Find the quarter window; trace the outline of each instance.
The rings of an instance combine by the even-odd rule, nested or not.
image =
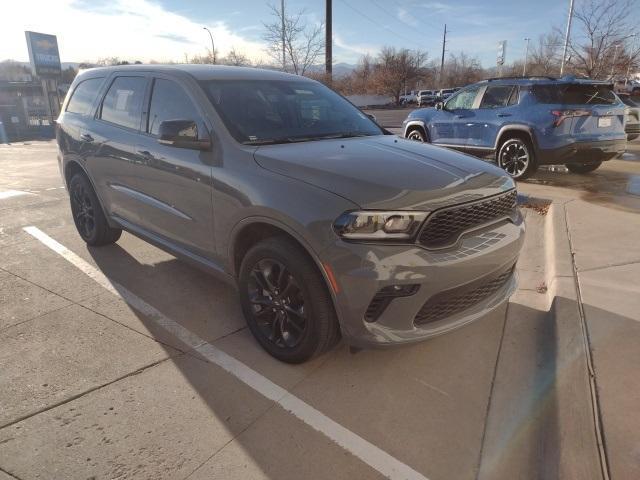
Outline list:
[[[483,97],[480,108],[497,108],[504,107],[508,105],[514,89],[514,86],[510,85],[497,85],[493,86],[488,86]]]
[[[73,92],[66,109],[67,112],[85,115],[90,114],[90,110],[94,100],[103,81],[102,77],[98,78],[93,78],[80,82]]]
[[[447,110],[468,109],[472,109],[477,94],[481,86],[477,85],[461,90],[447,101],[445,105]]]
[[[103,101],[100,118],[106,121],[122,126],[134,129],[139,129],[141,120],[141,111],[146,83],[146,78],[142,77],[116,77],[109,89]]]
[[[190,120],[198,122],[200,116],[196,108],[189,97],[181,87],[173,81],[162,79],[155,79],[150,105],[148,121],[147,132],[153,135],[158,135],[160,123],[166,120]]]

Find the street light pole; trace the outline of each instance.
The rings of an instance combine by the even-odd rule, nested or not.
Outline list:
[[[528,52],[529,48],[530,38],[524,38],[524,39],[526,42],[525,56],[523,68],[523,72],[522,76],[525,77],[526,75],[527,66],[528,58]]]
[[[569,12],[566,31],[565,39],[564,43],[563,54],[561,62],[560,75],[563,75],[565,63],[567,55],[567,52],[570,35],[572,19],[574,7],[574,0],[570,0]]]
[[[210,37],[211,41],[212,49],[212,64],[215,64],[215,50],[213,37],[210,31],[207,27],[203,27],[208,33]]]

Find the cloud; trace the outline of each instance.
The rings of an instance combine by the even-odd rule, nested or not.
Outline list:
[[[360,56],[361,55],[369,54],[374,55],[378,53],[381,47],[380,45],[364,44],[357,44],[345,41],[341,35],[334,33],[333,37],[334,45],[342,49],[356,54]]]
[[[264,44],[245,38],[240,31],[234,31],[223,21],[213,18],[203,19],[198,23],[184,16],[167,10],[152,0],[116,0],[108,2],[95,2],[68,0],[22,0],[7,2],[2,7],[2,28],[0,32],[0,58],[28,59],[24,30],[30,30],[57,35],[61,59],[65,61],[93,61],[99,58],[116,56],[128,60],[182,61],[185,55],[204,54],[210,46],[210,40],[203,26],[207,26],[213,34],[216,49],[224,55],[233,47],[254,60],[264,59]]]
[[[397,16],[399,20],[410,25],[414,27],[418,27],[419,23],[415,16],[410,13],[407,9],[400,7],[398,10]]]

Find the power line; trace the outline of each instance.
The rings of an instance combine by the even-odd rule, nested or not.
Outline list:
[[[397,21],[407,27],[408,27],[416,32],[422,36],[425,33],[414,27],[414,26],[398,17],[391,12],[382,7],[376,0],[371,0],[371,2],[375,5],[382,11],[388,15],[389,15]]]
[[[351,5],[345,0],[341,0],[343,4],[349,8],[353,11],[377,26],[385,29],[389,31],[395,35],[409,42],[414,43],[415,41],[408,38],[396,32],[387,26],[380,23],[365,14]]]

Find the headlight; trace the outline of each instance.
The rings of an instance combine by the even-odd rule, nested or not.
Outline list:
[[[345,239],[360,240],[404,240],[413,238],[428,215],[428,212],[388,211],[360,211],[358,212],[347,212],[340,216],[334,223],[334,229],[338,235]]]

